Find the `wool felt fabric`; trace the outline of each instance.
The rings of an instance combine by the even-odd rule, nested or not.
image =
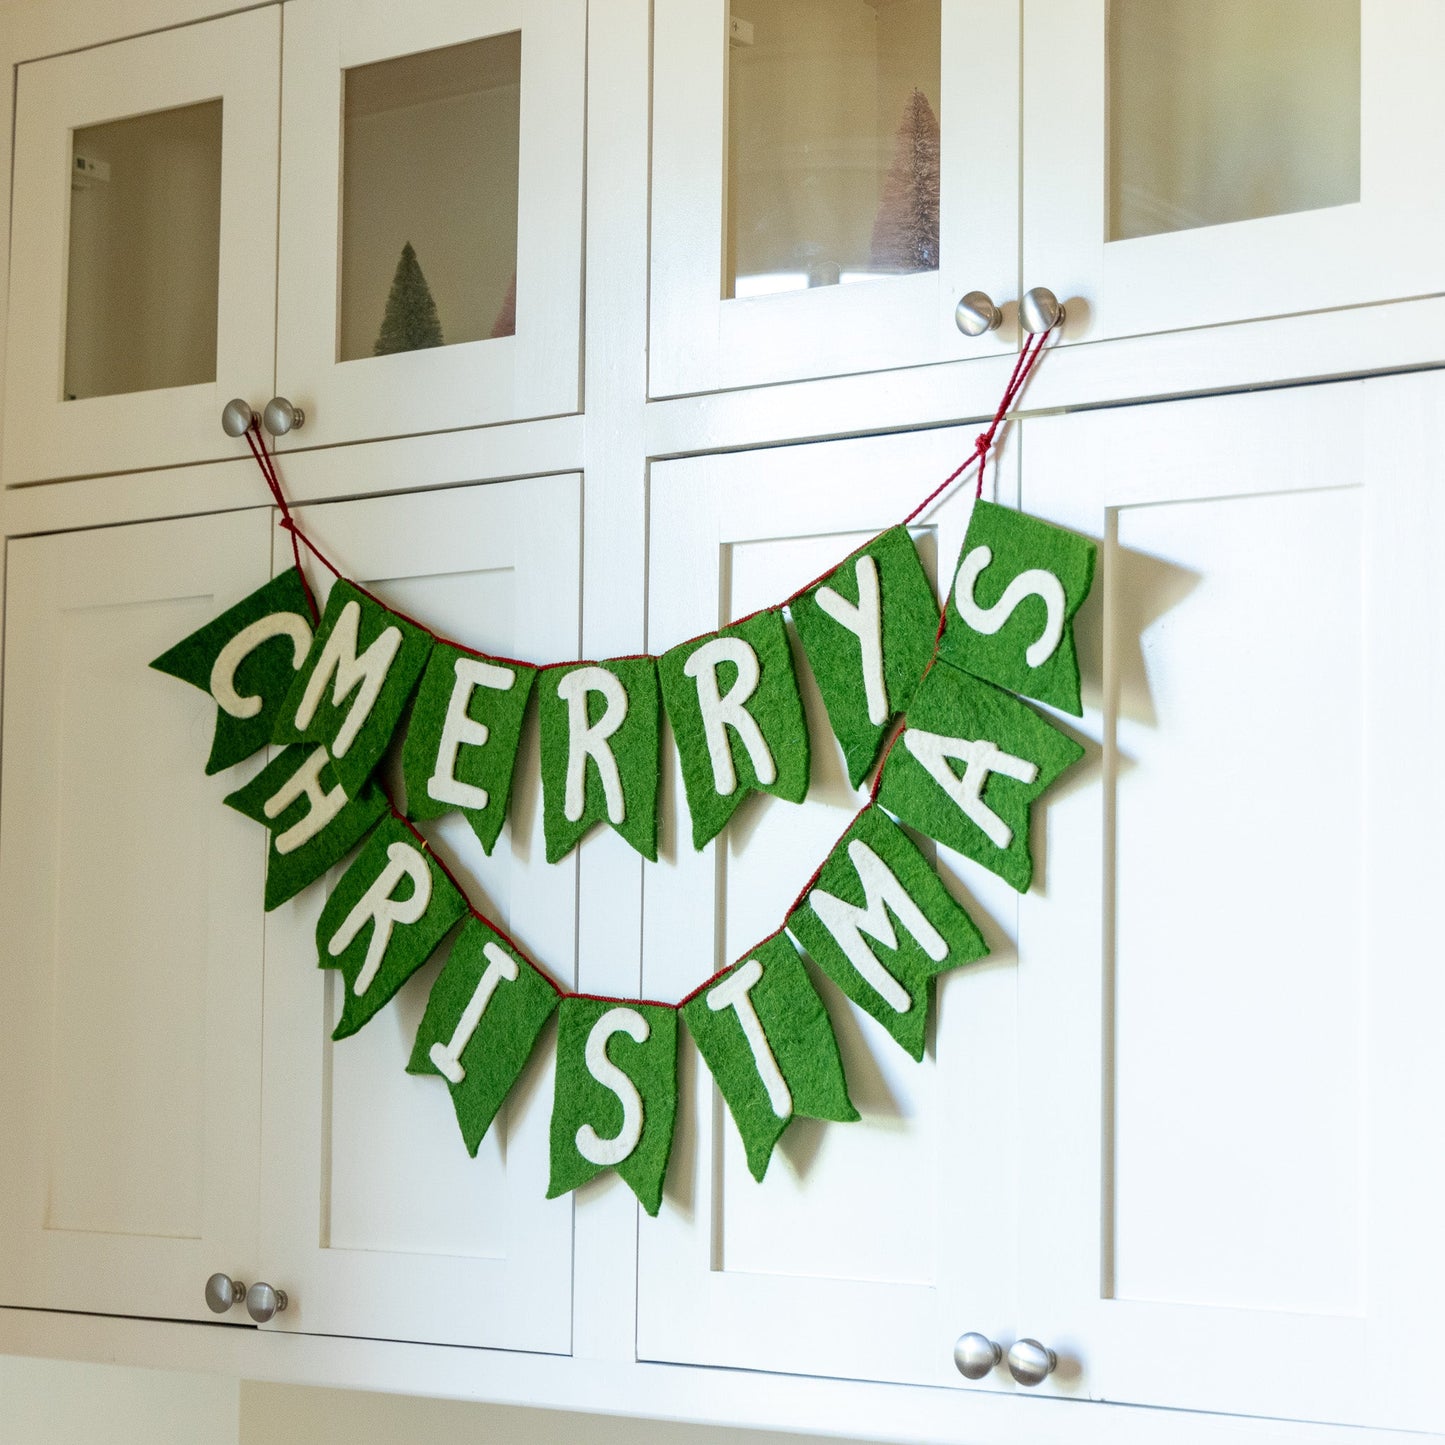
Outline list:
[[[217,716],[206,772],[211,775],[237,764],[270,742],[285,697],[312,643],[312,620],[300,572],[293,567],[277,576],[155,659],[150,667],[191,684],[217,699]],[[232,697],[216,698],[213,682],[229,683]],[[262,639],[247,648],[248,636]]]
[[[1091,589],[1098,547],[1091,540],[1010,508],[979,500],[975,504],[947,604],[940,656],[982,679],[1080,717],[1080,678],[1073,631],[1074,618]],[[1028,657],[1033,648],[1048,656],[1032,665]],[[983,556],[976,549],[987,548],[989,561],[973,575]],[[1034,587],[1040,584],[1054,597],[1051,603]],[[961,594],[969,616],[960,611]]]
[[[346,797],[329,758],[315,771],[317,745],[295,744],[280,751],[255,778],[225,798],[226,804],[271,830],[263,906],[268,912],[291,898],[341,860],[390,808],[386,798],[374,784],[366,784],[355,798]],[[284,848],[277,845],[297,828],[307,831],[313,808],[325,819],[313,834],[294,847]],[[299,776],[314,778],[315,792],[299,791],[276,809],[274,804],[294,788]],[[336,810],[320,805],[320,796],[332,800]]]
[[[950,894],[922,854],[895,823],[876,805],[861,813],[831,853],[809,895],[790,916],[786,925],[797,941],[848,997],[873,1016],[916,1061],[923,1057],[933,979],[941,973],[986,956],[989,950],[973,920]],[[861,911],[869,905],[867,882],[858,863],[873,867],[861,844],[880,862],[922,919],[885,894],[868,920],[823,899],[820,894]],[[871,955],[872,982],[849,955],[848,944]],[[877,982],[888,984],[891,975],[892,1003],[880,990]]]
[[[907,824],[982,864],[1022,892],[1029,890],[1033,867],[1028,838],[1031,804],[1071,765],[1083,757],[1085,749],[1014,697],[941,660],[929,672],[909,709],[906,727],[885,762],[878,802]]]
[[[505,823],[526,708],[538,670],[531,666],[491,661],[443,643],[433,649],[414,704],[403,747],[403,768],[409,817],[428,820],[455,811],[463,815],[489,855]]]
[[[539,676],[538,697],[544,826],[548,863],[558,863],[598,821],[606,821],[649,862],[657,859],[657,804],[660,769],[660,731],[661,707],[656,658],[613,658],[596,664],[578,664],[547,669]],[[626,697],[626,717],[605,742],[615,760],[623,807],[623,820],[612,824],[604,781],[595,758],[586,755],[583,806],[580,818],[568,819],[566,801],[570,755],[570,704],[559,690],[565,678],[588,666],[599,667],[619,680]],[[604,719],[608,704],[601,692],[589,690],[585,696],[587,725],[594,728]]]
[[[651,1216],[658,1214],[674,1130],[677,1102],[677,1009],[629,1001],[608,1001],[570,996],[560,1001],[554,1099],[550,1138],[551,1174],[547,1197],[551,1199],[580,1186],[608,1167],[616,1168]],[[589,1127],[603,1142],[619,1138],[629,1122],[626,1109],[617,1092],[599,1081],[587,1064],[588,1040],[599,1021],[616,1009],[640,1015],[649,1030],[641,1043],[623,1032],[613,1033],[606,1046],[606,1060],[630,1081],[641,1104],[641,1131],[635,1146],[615,1164],[598,1164],[580,1152],[578,1132]]]
[[[806,797],[810,774],[808,734],[782,610],[773,608],[713,634],[678,645],[658,660],[664,702],[678,750],[691,819],[694,847],[699,850],[718,834],[751,790],[760,790],[799,803]],[[699,691],[703,679],[690,676],[686,668],[693,655],[719,638],[738,639],[752,650],[758,669],[758,681],[741,706],[759,731],[775,773],[771,782],[761,782],[751,752],[736,728],[728,727],[725,735],[737,781],[729,792],[719,792]],[[717,667],[718,692],[725,697],[739,680],[738,664],[724,660]]]
[[[412,1074],[438,1074],[446,1077],[457,1119],[468,1152],[473,1157],[532,1052],[545,1025],[559,1004],[559,994],[533,965],[475,916],[465,922],[430,994],[407,1069]],[[512,978],[498,973],[492,961],[498,951],[512,966]],[[490,993],[479,999],[478,988],[491,967],[493,972]],[[433,1059],[434,1048],[451,1069],[449,1074]],[[454,1063],[447,1050],[456,1051]]]
[[[905,710],[932,656],[939,615],[934,594],[907,529],[901,525],[881,534],[790,605],[792,620],[818,684],[834,732],[842,748],[851,784],[857,788],[870,772],[893,717]],[[859,601],[858,558],[870,557],[876,569],[887,715],[880,721],[872,720],[862,669],[864,660],[858,635],[819,605],[818,592],[828,589],[855,606]]]
[[[273,741],[283,744],[305,741],[326,744],[337,776],[349,796],[356,797],[384,752],[427,662],[434,641],[428,633],[378,603],[342,578],[334,584],[310,651],[283,704]],[[372,654],[372,662],[353,667],[377,643],[390,654]]]
[[[750,1173],[761,1182],[776,1143],[795,1115],[842,1122],[854,1122],[860,1117],[849,1098],[842,1062],[830,1019],[801,959],[786,935],[780,933],[738,961],[722,978],[684,1005],[680,1011],[729,1108],[744,1143]],[[772,1096],[743,1021],[748,1006],[761,1029],[767,1054],[762,1065],[776,1069],[786,1090],[786,1101]],[[715,1007],[717,989],[738,976],[742,968],[758,976],[740,1003]]]
[[[469,906],[426,848],[397,817],[389,815],[375,828],[328,898],[317,923],[316,942],[320,967],[341,969],[345,983],[343,1012],[331,1038],[338,1041],[355,1033],[382,1009],[408,979],[428,959]],[[424,886],[411,872],[397,878],[393,849],[429,880]],[[395,879],[381,900],[368,895],[379,880]],[[399,917],[387,920],[388,900],[394,900]]]

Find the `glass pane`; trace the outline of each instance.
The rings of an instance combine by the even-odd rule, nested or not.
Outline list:
[[[1108,15],[1109,240],[1117,240],[1358,202],[1360,182],[1360,0],[1109,0]]]
[[[64,396],[76,399],[215,381],[219,261],[222,146],[222,101],[218,99],[74,130],[72,145]]]
[[[515,322],[521,36],[515,32],[347,70],[345,76],[338,360],[346,360],[514,334]]]
[[[740,297],[937,269],[939,249],[939,159],[940,0],[733,0],[728,80],[728,155],[723,295]]]

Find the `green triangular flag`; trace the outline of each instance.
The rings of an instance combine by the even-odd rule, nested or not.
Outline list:
[[[429,997],[407,1070],[414,1074],[439,1074],[446,1078],[467,1151],[475,1158],[481,1141],[527,1061],[546,1022],[560,1002],[557,990],[526,958],[474,916],[465,922]]]
[[[430,634],[394,613],[343,579],[334,583],[311,650],[284,703],[274,737],[276,743],[317,742],[327,746],[337,776],[349,795],[356,796],[383,754],[434,645]]]
[[[905,526],[889,529],[853,555],[828,576],[791,603],[792,620],[817,681],[832,727],[842,747],[852,785],[858,787],[871,769],[893,716],[905,711],[933,653],[939,615],[933,591]]]
[[[781,609],[773,609],[670,650],[658,660],[663,696],[678,749],[691,818],[694,847],[700,849],[716,835],[752,789],[800,802],[806,797],[809,780],[808,734]]]
[[[606,821],[650,862],[657,859],[657,800],[660,765],[660,698],[656,658],[634,657],[544,669],[538,687],[543,811],[548,863],[555,863],[567,854],[596,822]]]
[[[324,747],[300,744],[284,748],[248,783],[225,798],[226,804],[270,829],[264,908],[269,911],[291,898],[342,859],[391,807],[375,784],[367,784],[356,798],[349,798],[337,777]]]
[[[1084,749],[1016,698],[942,661],[929,672],[909,709],[906,726],[886,760],[878,801],[907,824],[984,865],[1023,893],[1029,888],[1033,871],[1028,837],[1031,803],[1084,754]]]
[[[553,1198],[582,1185],[604,1169],[615,1168],[652,1216],[658,1213],[674,1128],[677,1103],[677,1011],[667,1006],[569,996],[562,1000],[559,1012],[554,1105],[551,1126],[551,1175],[547,1197]]]
[[[795,1115],[850,1123],[860,1117],[849,1099],[840,1053],[828,1014],[790,940],[780,933],[746,955],[717,980],[682,1006],[681,1014],[728,1105],[744,1143],[750,1171],[757,1180],[764,1178],[775,1144]]]
[[[150,667],[194,685],[217,701],[216,724],[205,773],[212,774],[233,766],[269,743],[285,697],[312,644],[313,628],[306,592],[299,571],[294,567],[283,572],[154,660]]]
[[[317,924],[316,943],[320,967],[341,969],[345,983],[343,1012],[332,1036],[336,1041],[354,1034],[385,1006],[416,969],[428,959],[469,905],[428,851],[402,821],[393,815],[381,820],[326,902]]]
[[[1091,540],[1023,513],[980,500],[975,503],[946,610],[947,620],[939,655],[978,677],[1077,716],[1081,715],[1080,680],[1073,631],[1073,619],[1090,591],[1098,548]]]
[[[989,949],[967,912],[956,902],[918,849],[879,808],[865,809],[837,844],[803,903],[790,916],[786,924],[798,942],[849,998],[877,1019],[914,1059],[923,1058],[932,980],[938,974],[987,955]]]

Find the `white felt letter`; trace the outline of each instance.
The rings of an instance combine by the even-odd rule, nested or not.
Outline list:
[[[293,645],[293,667],[299,670],[311,645],[312,631],[306,620],[296,613],[278,612],[256,619],[228,641],[214,661],[210,677],[210,690],[216,702],[225,712],[237,718],[251,718],[261,713],[263,701],[258,695],[240,695],[235,688],[235,673],[243,659],[262,644],[274,637],[289,637]]]
[[[780,1119],[789,1119],[793,1111],[791,1095],[750,997],[750,991],[762,977],[762,965],[755,957],[737,968],[707,994],[708,1007],[713,1011],[734,1008],[775,1115]]]
[[[697,681],[698,697],[717,793],[728,797],[736,790],[737,780],[727,732],[731,726],[744,744],[759,784],[768,785],[776,781],[776,767],[758,725],[744,705],[756,690],[760,679],[760,666],[754,649],[739,637],[718,637],[696,649],[684,663],[684,673]],[[734,663],[738,673],[726,696],[719,695],[717,669],[723,661]]]
[[[431,1044],[429,1057],[434,1066],[455,1086],[465,1081],[466,1071],[460,1062],[460,1056],[468,1046],[495,992],[503,981],[511,982],[518,978],[518,963],[497,944],[488,941],[483,950],[487,964],[449,1042],[445,1046],[439,1042]]]
[[[810,898],[813,909],[858,972],[895,1012],[907,1013],[913,1004],[909,993],[880,962],[862,936],[867,934],[891,951],[899,946],[889,909],[932,961],[943,962],[949,951],[947,943],[882,859],[860,838],[848,844],[848,854],[864,889],[865,905],[860,907],[815,888]]]
[[[857,559],[855,567],[859,601],[853,605],[832,588],[820,587],[815,595],[819,606],[825,613],[857,636],[862,652],[862,668],[869,721],[876,726],[886,723],[890,715],[884,676],[882,644],[882,625],[877,564],[872,556],[865,554]]]
[[[460,781],[454,776],[458,752],[462,745],[483,746],[489,738],[489,727],[468,716],[473,691],[480,686],[503,692],[511,689],[516,674],[509,669],[468,657],[458,657],[455,663],[455,682],[449,699],[433,773],[427,784],[428,795],[436,802],[477,810],[487,807],[489,796],[487,789]]]
[[[970,740],[909,728],[902,734],[906,747],[970,820],[978,826],[996,847],[1007,850],[1013,838],[1012,829],[983,802],[981,795],[990,773],[996,772],[1026,784],[1034,783],[1039,770],[1033,762],[1004,752],[988,739]],[[958,777],[949,764],[949,758],[965,763],[964,777]]]
[[[426,859],[416,847],[402,842],[392,842],[387,849],[388,863],[353,907],[328,943],[328,953],[336,958],[351,944],[367,921],[374,922],[363,965],[353,985],[354,994],[359,997],[366,993],[378,973],[395,924],[408,925],[417,922],[425,912],[431,897],[431,875]],[[409,876],[413,885],[410,895],[401,901],[392,896],[397,884]]]
[[[307,682],[295,719],[297,728],[304,731],[310,724],[333,676],[332,704],[339,708],[353,689],[360,689],[330,748],[334,757],[343,757],[368,718],[404,637],[396,626],[388,626],[358,658],[357,650],[361,608],[354,599],[344,605]]]
[[[1046,605],[1045,627],[1039,638],[1026,649],[1025,659],[1029,667],[1038,668],[1053,655],[1062,639],[1066,606],[1065,590],[1055,575],[1041,568],[1030,569],[1016,576],[993,607],[983,609],[976,604],[973,593],[978,577],[992,562],[992,549],[981,544],[965,555],[961,563],[955,585],[955,602],[961,617],[971,628],[983,635],[994,635],[1002,628],[1021,602],[1030,595],[1038,595]]]
[[[603,785],[608,819],[614,826],[625,822],[625,805],[618,766],[608,741],[627,719],[627,693],[618,677],[601,667],[593,666],[570,671],[559,683],[558,694],[568,704],[568,754],[565,789],[564,814],[568,821],[575,822],[581,819],[584,809],[587,758],[591,757],[595,763]],[[601,693],[606,705],[602,717],[590,727],[587,721],[587,697],[590,692]]]
[[[631,1078],[607,1058],[606,1045],[614,1034],[624,1032],[637,1043],[644,1043],[651,1034],[647,1019],[633,1009],[618,1007],[604,1013],[593,1026],[584,1049],[587,1069],[599,1083],[617,1095],[624,1111],[621,1131],[612,1139],[602,1139],[591,1124],[583,1124],[576,1132],[576,1147],[588,1161],[599,1166],[614,1166],[629,1157],[640,1141],[644,1120],[641,1096]]]
[[[329,760],[325,747],[317,747],[273,796],[263,804],[263,813],[269,820],[279,817],[291,803],[304,795],[309,803],[308,811],[301,819],[274,839],[277,854],[288,854],[308,842],[323,830],[343,809],[347,801],[345,790],[339,783],[328,792],[322,792],[318,773]]]

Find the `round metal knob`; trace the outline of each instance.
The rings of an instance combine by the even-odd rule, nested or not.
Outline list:
[[[251,407],[244,399],[236,398],[228,402],[223,409],[221,423],[224,433],[234,438],[244,437],[254,423],[255,415]]]
[[[223,1273],[212,1274],[205,1284],[205,1300],[208,1307],[217,1314],[224,1314],[246,1298],[246,1285]]]
[[[246,1294],[246,1308],[251,1318],[258,1323],[267,1323],[277,1314],[285,1311],[289,1303],[286,1291],[277,1289],[265,1282],[257,1282],[250,1287]]]
[[[955,312],[955,321],[959,330],[966,336],[977,337],[997,329],[1002,323],[1002,312],[985,292],[974,290],[963,296],[958,303]]]
[[[954,1346],[954,1360],[958,1371],[968,1379],[977,1380],[984,1378],[1001,1362],[1003,1353],[1000,1345],[977,1332],[970,1332],[959,1337]]]
[[[1063,322],[1065,318],[1065,308],[1048,288],[1036,287],[1026,292],[1019,304],[1020,321],[1026,331],[1032,334],[1042,333]]]
[[[1033,1339],[1023,1339],[1014,1343],[1007,1355],[1008,1367],[1015,1381],[1021,1385],[1031,1387],[1039,1384],[1058,1366],[1055,1352]]]
[[[262,425],[275,437],[279,437],[293,430],[299,430],[305,423],[305,412],[284,397],[276,396],[269,401],[263,410]]]

